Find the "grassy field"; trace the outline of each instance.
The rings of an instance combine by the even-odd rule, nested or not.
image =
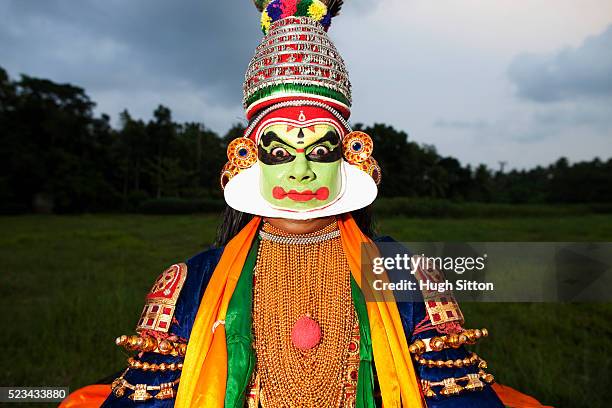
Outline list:
[[[125,365],[126,354],[114,344],[115,336],[132,333],[143,304],[143,297],[158,274],[168,265],[183,260],[209,246],[219,219],[214,216],[85,215],[81,216],[26,216],[1,218],[0,255],[2,270],[0,277],[0,305],[3,317],[3,332],[0,386],[17,385],[23,386],[44,385],[79,387],[116,372]],[[469,327],[488,327],[492,335],[478,346],[478,353],[488,360],[492,372],[499,381],[533,395],[544,403],[560,407],[607,407],[607,387],[610,383],[612,344],[612,304],[464,304],[463,309]],[[612,237],[612,215],[590,215],[559,218],[543,217],[516,219],[427,219],[387,218],[379,221],[379,231],[403,241],[610,241]]]

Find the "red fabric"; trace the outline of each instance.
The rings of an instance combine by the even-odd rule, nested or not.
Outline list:
[[[296,107],[289,107],[277,109],[269,113],[259,121],[259,123],[248,137],[257,143],[257,135],[264,126],[266,127],[274,123],[275,119],[279,121],[295,121],[297,126],[302,122],[306,124],[316,119],[322,119],[332,121],[342,133],[340,135],[342,138],[345,134],[346,130],[336,117],[326,109],[318,107],[308,106],[300,106]]]
[[[505,406],[511,408],[554,408],[550,406],[545,406],[538,402],[537,400],[510,387],[499,384],[493,384],[493,388],[496,393],[502,401]]]
[[[109,384],[103,385],[95,384],[97,385],[90,385],[79,389],[70,394],[69,396],[60,403],[59,408],[99,408],[111,393],[111,388]]]
[[[350,109],[346,106],[332,99],[323,99],[314,95],[289,95],[291,96],[277,97],[267,99],[263,99],[256,102],[249,106],[246,115],[247,120],[252,120],[257,113],[274,104],[282,102],[300,100],[304,100],[320,102],[336,110],[347,120],[350,116]]]

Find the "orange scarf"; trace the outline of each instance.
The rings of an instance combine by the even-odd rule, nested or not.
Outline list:
[[[216,407],[220,408],[224,406],[227,372],[227,353],[225,331],[223,323],[229,303],[253,240],[258,230],[261,218],[256,217],[228,243],[206,289],[196,316],[185,358],[176,403],[176,407]],[[376,302],[368,302],[367,307],[373,346],[373,352],[384,404],[386,408],[405,407],[415,408],[423,406],[416,375],[412,364],[400,316],[394,299],[379,293],[373,293]],[[353,277],[363,290],[368,291],[368,285],[363,286],[361,280],[361,243],[373,243],[361,232],[350,214],[337,217],[343,246]],[[370,258],[378,254],[366,254]]]

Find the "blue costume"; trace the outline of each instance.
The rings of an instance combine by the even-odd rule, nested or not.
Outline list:
[[[209,280],[223,252],[223,248],[212,248],[193,257],[186,262],[186,276],[176,303],[171,325],[167,333],[189,342],[193,324],[200,302]],[[446,407],[467,408],[503,407],[503,405],[488,383],[482,381],[482,388],[469,392],[461,392],[456,395],[438,395],[426,399],[427,407],[432,408],[442,408]],[[432,338],[441,334],[432,327],[415,334],[415,330],[421,322],[428,321],[425,302],[397,302],[403,325],[409,344],[414,344],[416,340]],[[418,377],[423,381],[434,383],[450,378],[460,378],[470,374],[478,374],[478,363],[463,367],[431,367],[414,362]],[[133,369],[128,370],[122,377],[131,385],[144,384],[150,387],[180,381],[180,370],[170,371]],[[102,407],[174,407],[174,398],[159,399],[152,396],[143,401],[135,401],[128,397],[134,393],[125,389],[120,398],[112,392]],[[453,361],[467,359],[472,355],[463,346],[456,348],[449,347],[439,351],[430,351],[422,354],[422,358],[435,361]],[[163,363],[167,365],[181,363],[184,358],[157,352],[145,352],[138,358],[139,362],[158,366]],[[391,238],[386,237],[375,240],[379,242],[393,242]],[[398,245],[399,250],[403,249]]]

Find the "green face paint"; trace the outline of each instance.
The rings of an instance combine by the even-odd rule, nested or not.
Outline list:
[[[285,124],[276,124],[268,127],[263,132],[258,145],[258,154],[261,171],[261,181],[260,188],[262,196],[275,207],[296,211],[303,211],[319,208],[335,200],[341,190],[341,164],[342,156],[340,138],[335,128],[328,124],[320,124],[303,128],[295,127]]]

